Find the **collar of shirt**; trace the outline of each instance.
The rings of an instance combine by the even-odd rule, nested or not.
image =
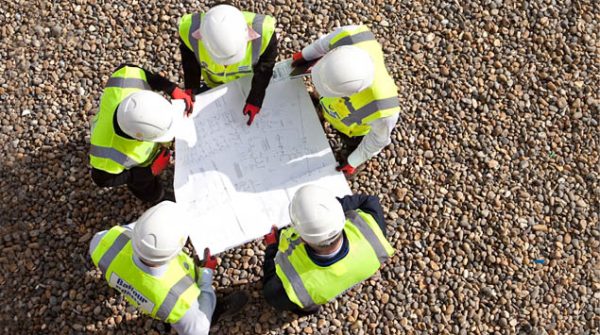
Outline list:
[[[168,265],[169,264],[165,264],[157,267],[150,267],[146,265],[135,255],[133,255],[133,259],[136,266],[141,270],[146,273],[155,277],[160,277],[166,272]]]
[[[349,242],[347,238],[345,233],[343,233],[343,242],[339,250],[329,255],[318,255],[315,250],[306,244],[306,250],[309,257],[315,264],[322,267],[326,267],[331,265],[335,263],[343,258],[348,254],[349,250]]]

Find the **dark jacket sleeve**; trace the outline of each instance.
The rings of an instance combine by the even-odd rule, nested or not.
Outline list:
[[[379,200],[376,196],[368,195],[357,194],[353,195],[348,195],[342,198],[338,198],[341,204],[344,211],[353,210],[359,209],[366,213],[370,214],[375,220],[377,222],[383,233],[386,237],[386,227],[383,210],[380,204]]]
[[[184,76],[184,84],[186,89],[199,89],[201,81],[201,68],[199,63],[196,58],[195,54],[190,50],[180,38],[180,44],[179,48],[180,48],[182,64]]]
[[[93,180],[97,186],[104,187],[112,187],[117,186],[124,185],[131,181],[133,178],[138,179],[142,178],[147,179],[152,179],[153,177],[150,166],[146,167],[134,167],[130,169],[124,171],[118,174],[114,174],[94,168],[92,168],[91,175]]]
[[[270,40],[268,45],[264,52],[260,57],[257,63],[253,68],[253,73],[252,86],[246,102],[254,105],[258,107],[262,107],[262,105],[267,87],[268,86],[272,76],[278,52],[277,43],[278,43],[275,32]]]
[[[146,74],[146,78],[148,83],[152,90],[157,91],[161,91],[165,93],[170,95],[177,85],[166,78],[158,74],[156,74],[139,66],[132,64],[122,64],[114,71],[116,71],[126,66],[131,67],[136,67],[142,69]]]

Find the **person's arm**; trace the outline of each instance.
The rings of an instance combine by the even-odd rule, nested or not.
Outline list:
[[[273,34],[266,49],[259,59],[257,63],[253,68],[253,75],[251,89],[246,102],[255,106],[261,107],[264,99],[266,90],[272,76],[278,52],[278,42],[275,34]]]
[[[263,264],[263,284],[270,280],[271,278],[276,277],[275,264],[274,259],[276,255],[278,248],[278,244],[271,244],[266,247],[265,256]]]
[[[384,213],[379,200],[376,196],[359,194],[353,195],[348,195],[338,199],[341,204],[344,211],[355,210],[359,209],[366,213],[370,214],[375,220],[379,226],[382,231],[384,236],[386,236],[386,225],[384,217]]]
[[[181,58],[184,76],[184,84],[186,89],[198,90],[201,86],[201,68],[199,63],[195,55],[192,50],[190,50],[180,38],[180,46]]]
[[[375,120],[370,123],[371,129],[369,133],[365,135],[356,149],[348,156],[347,161],[351,166],[355,168],[362,164],[377,154],[386,146],[391,143],[391,134],[398,120],[399,114],[396,114],[391,116],[386,117]]]
[[[208,334],[210,327],[210,321],[215,308],[217,299],[212,285],[213,271],[207,268],[202,268],[202,277],[197,283],[201,291],[200,295],[180,320],[172,325],[179,335],[185,335]]]
[[[153,91],[161,91],[169,95],[170,95],[177,86],[177,85],[166,78],[160,75],[144,69],[146,76],[147,81],[149,85]]]
[[[322,57],[330,51],[330,41],[336,36],[346,30],[354,29],[358,26],[354,25],[350,25],[337,28],[333,31],[328,34],[321,37],[317,40],[311,44],[302,49],[302,57],[307,61],[315,60]]]

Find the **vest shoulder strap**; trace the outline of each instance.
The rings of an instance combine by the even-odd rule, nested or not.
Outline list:
[[[366,221],[357,211],[353,210],[345,212],[346,217],[351,221],[353,225],[357,227],[362,235],[363,235],[375,252],[380,263],[384,263],[389,257],[388,251],[387,251],[385,246],[376,234],[374,230],[375,228],[370,225]]]
[[[156,313],[157,317],[164,321],[167,321],[171,313],[176,306],[178,301],[183,294],[191,287],[195,285],[195,281],[187,274],[182,277],[170,288],[168,293],[166,297],[161,304]]]
[[[98,259],[97,264],[98,267],[106,277],[108,268],[117,256],[123,249],[130,240],[130,236],[124,228],[116,226],[110,229],[97,246],[93,253],[93,258]],[[99,248],[106,248],[106,250],[98,249]],[[105,246],[110,243],[108,247]]]
[[[284,252],[278,251],[275,258],[275,262],[280,267],[290,284],[302,308],[309,308],[314,307],[317,305],[312,298],[305,286],[299,274],[290,261],[289,257],[295,248],[302,243],[299,238],[290,244],[288,249]]]
[[[346,30],[341,33],[330,41],[330,49],[346,45],[352,45],[368,41],[376,41],[375,35],[365,26],[362,25],[353,30]]]

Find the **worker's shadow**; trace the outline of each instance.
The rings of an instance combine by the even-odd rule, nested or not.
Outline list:
[[[3,292],[14,292],[11,298],[15,305],[24,305],[37,299],[35,320],[66,320],[70,330],[59,329],[59,323],[48,325],[48,331],[80,333],[90,329],[96,329],[98,322],[107,325],[117,317],[106,303],[114,298],[118,303],[120,295],[109,288],[104,279],[96,271],[89,255],[89,244],[94,234],[118,224],[131,222],[147,209],[147,205],[135,199],[125,187],[106,189],[97,187],[91,179],[88,164],[89,145],[83,132],[72,134],[68,141],[39,146],[33,151],[5,148],[9,153],[0,164],[0,191],[3,199],[0,203],[0,247],[8,259],[21,260],[4,268],[0,276],[0,283]],[[20,317],[3,324],[7,329],[24,329]],[[28,278],[36,284],[25,290],[21,278]],[[39,333],[41,323],[33,323],[28,333]],[[140,322],[143,328],[145,319],[127,321],[122,313],[123,322]],[[14,315],[23,315],[27,312],[15,307]],[[64,314],[64,308],[74,312]],[[119,304],[110,302],[113,307]]]
[[[262,280],[252,282],[234,287],[227,287],[222,290],[218,290],[217,294],[222,297],[224,295],[237,290],[242,290],[246,292],[251,296],[245,309],[238,314],[221,320],[217,323],[212,325],[211,330],[211,334],[263,334],[272,331],[280,330],[288,324],[303,317],[290,312],[284,311],[277,311],[266,302],[262,294]]]

